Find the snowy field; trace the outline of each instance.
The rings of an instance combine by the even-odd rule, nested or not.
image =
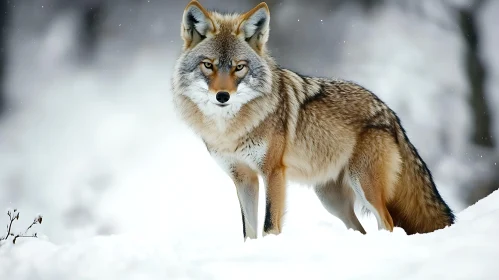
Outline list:
[[[51,26],[36,36],[24,30],[14,34],[8,88],[15,105],[6,117],[0,120],[0,230],[7,223],[6,208],[18,208],[21,214],[14,230],[21,231],[38,212],[44,216],[43,224],[34,226],[39,239],[21,239],[14,245],[8,242],[0,246],[0,280],[123,279],[265,279],[294,277],[318,279],[498,279],[499,271],[499,191],[469,207],[463,201],[460,190],[473,176],[498,169],[472,151],[468,144],[469,122],[462,68],[459,63],[461,46],[455,36],[426,25],[411,24],[420,20],[414,17],[397,26],[404,16],[390,9],[383,10],[364,21],[359,14],[349,14],[355,24],[345,31],[345,45],[340,62],[321,72],[329,75],[338,74],[368,86],[398,112],[409,135],[432,169],[443,197],[457,213],[457,225],[431,234],[407,236],[399,227],[392,233],[378,231],[374,216],[363,216],[361,221],[368,232],[366,236],[345,229],[341,221],[325,211],[311,189],[305,186],[291,185],[287,199],[287,211],[282,235],[243,242],[240,209],[233,183],[209,156],[201,141],[177,119],[172,107],[170,92],[170,73],[181,44],[178,34],[178,19],[156,12],[169,23],[155,23],[152,9],[144,11],[154,23],[149,30],[158,33],[149,38],[134,37],[133,46],[126,39],[129,33],[113,33],[104,39],[95,62],[79,66],[70,59],[74,45],[74,23],[66,16],[55,18]],[[496,62],[499,37],[490,36],[486,50]],[[276,22],[295,16],[297,12],[288,6],[274,17]],[[499,7],[497,2],[482,20],[492,20]],[[265,205],[260,203],[260,238]],[[324,18],[324,23],[334,25],[336,19]],[[490,99],[499,106],[498,93]],[[312,72],[314,64],[306,64],[307,71]],[[167,40],[160,40],[158,34],[166,35]],[[492,73],[497,77],[498,69],[492,68]]]
[[[339,224],[318,212],[312,217],[302,217],[290,213],[289,218],[298,218],[288,225],[280,236],[268,236],[262,239],[250,240],[244,243],[234,237],[238,233],[234,226],[237,219],[234,215],[224,225],[215,219],[197,230],[186,231],[183,223],[172,225],[172,233],[148,232],[83,239],[68,245],[56,245],[48,241],[40,240],[23,241],[14,246],[9,244],[0,250],[0,279],[49,279],[53,280],[66,279],[242,279],[453,279],[496,279],[499,274],[497,263],[499,256],[499,190],[490,196],[458,214],[458,223],[451,227],[430,234],[408,236],[398,227],[392,234],[385,231],[372,231],[365,235],[341,228]],[[178,236],[178,226],[184,232]],[[315,208],[314,204],[305,207]],[[198,221],[190,220],[199,226]]]

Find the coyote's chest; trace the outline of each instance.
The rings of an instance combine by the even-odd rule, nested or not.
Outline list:
[[[267,143],[264,140],[248,137],[237,141],[231,142],[221,141],[214,145],[209,145],[208,148],[212,157],[216,160],[221,167],[228,171],[236,164],[244,164],[256,171],[261,171],[268,149]]]

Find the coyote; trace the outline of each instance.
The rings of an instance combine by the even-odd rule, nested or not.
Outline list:
[[[407,234],[426,233],[452,225],[455,218],[452,211],[439,194],[428,168],[408,138],[397,115],[373,93],[356,83],[343,80],[304,76],[278,66],[267,50],[270,14],[265,2],[243,14],[224,14],[204,9],[198,1],[191,1],[184,10],[181,26],[182,51],[175,65],[172,81],[173,102],[180,117],[203,141],[209,153],[234,181],[241,209],[244,240],[257,238],[257,212],[260,175],[265,186],[266,196],[265,216],[262,236],[282,233],[286,182],[291,181],[311,185],[326,210],[343,221],[346,227],[366,234],[354,211],[354,203],[357,198],[364,207],[375,215],[379,229],[393,231],[394,225],[403,228]]]

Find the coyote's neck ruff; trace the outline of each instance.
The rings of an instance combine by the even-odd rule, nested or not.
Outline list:
[[[211,154],[234,181],[241,207],[244,237],[257,238],[258,174],[264,178],[266,194],[266,207],[264,234],[279,234],[282,229],[286,180],[293,180],[313,185],[319,198],[327,210],[342,220],[347,227],[365,233],[353,210],[355,197],[376,216],[379,228],[392,231],[394,226],[401,226],[408,234],[429,232],[454,224],[454,215],[438,193],[429,170],[407,137],[395,113],[371,92],[352,82],[301,76],[289,70],[279,68],[265,48],[269,35],[269,9],[263,2],[245,14],[226,15],[206,10],[196,1],[191,1],[185,9],[181,26],[181,35],[184,41],[183,51],[177,62],[173,79],[173,91],[176,108],[185,122],[202,138]]]

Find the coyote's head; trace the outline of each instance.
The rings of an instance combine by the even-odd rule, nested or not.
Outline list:
[[[181,36],[184,42],[183,51],[177,62],[173,79],[174,94],[184,96],[192,100],[205,115],[213,117],[233,117],[246,103],[270,93],[272,81],[272,74],[269,63],[271,59],[266,50],[266,45],[269,35],[269,22],[270,18],[268,6],[263,2],[245,14],[222,14],[204,9],[198,1],[191,1],[184,10],[181,26]]]

